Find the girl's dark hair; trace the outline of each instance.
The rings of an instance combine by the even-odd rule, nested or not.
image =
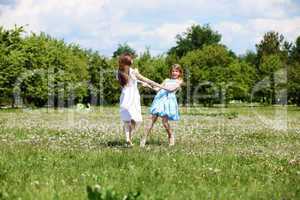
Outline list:
[[[123,86],[127,85],[129,78],[129,68],[132,63],[133,57],[132,59],[132,55],[128,53],[124,53],[119,57],[119,61],[118,78],[119,82],[122,87],[125,87]]]

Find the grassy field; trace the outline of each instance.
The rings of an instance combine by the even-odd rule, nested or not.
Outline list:
[[[0,110],[0,199],[173,199],[241,199],[300,199],[300,108],[292,107],[260,107],[252,108],[248,107],[216,108],[181,108],[181,120],[177,123],[172,123],[176,136],[176,146],[168,147],[166,134],[160,121],[156,126],[145,148],[140,148],[138,144],[144,127],[141,127],[134,137],[135,147],[127,148],[123,145],[124,141],[117,107],[96,107],[89,110],[64,109],[56,110],[48,109],[25,110]],[[148,119],[147,108],[143,108],[145,123]]]

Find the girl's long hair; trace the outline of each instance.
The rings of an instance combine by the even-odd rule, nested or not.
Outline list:
[[[126,86],[129,80],[129,68],[132,63],[132,56],[126,52],[119,57],[119,61],[118,78],[119,82],[122,87]]]

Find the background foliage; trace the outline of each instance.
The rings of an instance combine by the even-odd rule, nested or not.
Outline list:
[[[84,49],[75,44],[69,44],[43,33],[38,34],[32,33],[25,36],[23,27],[17,27],[7,30],[0,26],[0,104],[15,106],[23,105],[40,107],[45,106],[52,106],[56,107],[70,106],[75,103],[108,104],[118,103],[120,88],[114,74],[117,69],[117,59],[120,54],[126,52],[134,54],[135,58],[134,67],[138,68],[141,73],[154,81],[161,82],[169,76],[169,67],[176,62],[183,66],[185,83],[178,95],[181,103],[202,104],[206,106],[212,106],[217,103],[223,103],[227,105],[231,100],[239,100],[245,102],[253,101],[266,104],[287,103],[300,105],[300,35],[295,42],[287,42],[282,34],[273,31],[267,32],[259,43],[255,44],[256,52],[249,51],[242,55],[237,55],[220,42],[222,37],[217,31],[211,29],[210,25],[192,25],[186,32],[176,37],[176,45],[172,47],[164,54],[157,56],[152,56],[148,48],[138,56],[134,49],[127,44],[120,44],[111,57],[105,57],[96,51]],[[145,94],[143,100],[146,105],[153,100],[148,96],[155,93],[145,88],[141,88],[141,93]],[[287,89],[286,93],[281,92]]]

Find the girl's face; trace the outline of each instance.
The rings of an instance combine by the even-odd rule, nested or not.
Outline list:
[[[177,69],[172,69],[171,75],[172,77],[172,79],[175,79],[179,78],[180,74],[180,71]]]

